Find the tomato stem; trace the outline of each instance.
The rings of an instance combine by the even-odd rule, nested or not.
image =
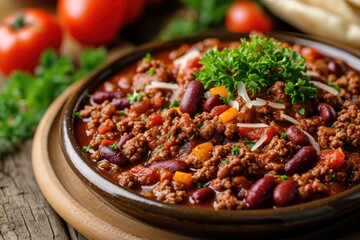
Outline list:
[[[14,22],[10,25],[12,29],[16,30],[25,27],[23,26],[27,26],[26,25],[25,19],[23,14],[20,14],[16,16]]]

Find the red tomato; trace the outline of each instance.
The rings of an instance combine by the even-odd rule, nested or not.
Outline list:
[[[164,121],[164,120],[161,115],[153,115],[149,116],[149,119],[153,125],[161,125]]]
[[[319,52],[315,49],[310,47],[306,47],[302,48],[300,52],[301,56],[305,58],[308,61],[313,61],[317,59],[323,58],[324,56],[323,54]]]
[[[126,14],[125,26],[130,25],[140,18],[141,14],[142,14],[145,7],[145,0],[132,0],[128,7],[127,16]]]
[[[196,57],[192,59],[188,62],[187,67],[187,68],[194,69],[192,68],[199,69],[201,67],[200,62],[199,64],[200,58],[198,57]]]
[[[118,32],[125,22],[129,0],[75,0],[77,1],[69,0],[59,0],[57,7],[58,13],[64,26],[74,38],[82,44],[91,45],[99,45],[106,44],[114,40]]]
[[[226,14],[225,19],[225,24],[228,31],[233,32],[248,32],[254,30],[267,31],[271,31],[273,28],[273,23],[271,17],[267,16],[260,6],[256,3],[249,1],[237,1],[230,6]]]
[[[50,48],[59,49],[62,41],[62,33],[60,25],[51,14],[43,10],[29,8],[15,14],[11,15],[0,21],[0,71],[6,75],[8,75],[12,70],[17,69],[32,72],[37,64],[41,54],[45,49]]]
[[[130,173],[134,175],[138,178],[138,180],[141,185],[145,184],[146,185],[152,185],[159,181],[159,171],[157,168],[153,168],[145,167],[139,164],[140,165],[137,165],[130,170]]]
[[[325,149],[320,152],[319,161],[320,164],[328,165],[331,168],[335,170],[339,170],[343,165],[345,161],[345,155],[343,151],[340,148],[335,150],[331,149]]]
[[[275,126],[268,126],[270,127],[258,128],[240,127],[239,130],[240,134],[244,137],[250,140],[259,140],[262,136],[267,135],[266,142],[265,140],[264,144],[268,144],[275,135],[277,134],[278,130]]]
[[[214,107],[210,112],[211,117],[219,116],[220,115],[224,112],[230,108],[230,106],[228,105],[221,105]]]

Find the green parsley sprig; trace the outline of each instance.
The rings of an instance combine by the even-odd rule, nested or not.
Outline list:
[[[285,82],[285,93],[291,97],[293,103],[299,103],[304,102],[310,98],[316,98],[316,88],[310,81],[309,76],[303,74],[307,69],[305,59],[295,51],[288,48],[282,48],[279,43],[274,42],[273,38],[268,38],[260,36],[250,35],[250,40],[242,38],[240,47],[233,49],[225,48],[221,51],[214,49],[206,53],[200,62],[205,68],[195,73],[196,79],[203,83],[205,88],[223,85],[232,93],[235,91],[239,82],[243,81],[247,89],[249,89],[254,93],[272,85],[277,81],[281,81]]]
[[[140,93],[139,93],[135,90],[134,89],[133,94],[127,94],[126,97],[130,104],[132,104],[136,102],[136,101],[140,101],[144,96]]]

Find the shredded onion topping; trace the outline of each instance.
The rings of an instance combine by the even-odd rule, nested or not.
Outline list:
[[[251,149],[251,151],[254,151],[258,148],[266,141],[267,137],[266,133],[265,135],[262,136],[254,145]]]
[[[237,125],[238,127],[253,128],[260,128],[266,127],[270,126],[264,123],[238,123]]]
[[[181,73],[185,68],[190,60],[195,58],[196,57],[200,57],[201,54],[200,53],[198,49],[192,49],[180,57],[174,60],[173,62],[174,66],[179,67],[179,72]]]
[[[154,81],[152,82],[151,83],[151,84],[146,86],[146,89],[150,89],[157,88],[164,89],[175,90],[179,88],[178,84],[172,83],[162,82]]]
[[[247,108],[251,108],[252,106],[252,102],[250,98],[247,93],[245,85],[243,82],[239,82],[237,86],[237,91],[238,95],[242,97],[246,103]]]
[[[228,104],[230,106],[234,108],[239,111],[240,106],[238,102],[233,100],[230,100]]]
[[[210,91],[206,91],[204,94],[204,96],[207,100],[208,99],[212,96],[211,95]]]
[[[336,96],[338,96],[340,94],[337,90],[330,86],[326,84],[322,83],[318,81],[309,81],[312,83],[316,86]]]
[[[318,72],[309,70],[304,73],[309,76],[321,77],[321,76]]]
[[[297,125],[301,124],[300,123],[300,122],[288,115],[283,113],[281,113],[280,116],[286,120]]]
[[[320,154],[320,147],[319,145],[313,137],[312,135],[311,135],[307,132],[303,130],[301,130],[308,138],[311,144],[315,149],[317,152],[317,154]]]
[[[260,98],[256,98],[256,100],[252,101],[252,105],[255,106],[263,106],[267,104],[271,107],[273,108],[280,109],[285,109],[285,105],[281,103],[277,103],[265,100]]]

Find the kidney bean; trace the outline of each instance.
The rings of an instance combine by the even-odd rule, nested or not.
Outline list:
[[[332,124],[337,118],[337,114],[333,107],[328,104],[324,103],[320,103],[318,107],[319,114],[322,121],[328,125]]]
[[[216,192],[212,189],[208,187],[204,187],[196,190],[192,193],[191,197],[196,203],[200,203],[210,199],[214,197],[215,193]]]
[[[103,146],[99,148],[101,158],[108,160],[108,161],[121,167],[126,165],[129,163],[129,159],[120,151],[116,151],[106,146]]]
[[[300,149],[285,165],[285,169],[286,173],[291,174],[300,173],[308,169],[314,165],[316,163],[317,159],[317,153],[314,147],[312,146],[305,146]]]
[[[286,131],[286,137],[292,142],[298,145],[303,145],[301,146],[308,145],[309,145],[309,140],[305,133],[298,128],[294,126],[290,126]]]
[[[124,97],[122,98],[114,98],[111,103],[114,105],[117,110],[122,110],[126,108],[130,107],[130,104],[128,100],[126,100],[128,99]]]
[[[182,113],[188,113],[190,116],[194,116],[198,109],[200,103],[203,97],[204,91],[204,89],[203,84],[198,81],[194,80],[188,83],[188,85],[180,102],[179,106]]]
[[[219,179],[223,179],[230,176],[231,172],[231,170],[228,166],[224,166],[220,168],[217,173],[217,178]]]
[[[259,208],[263,206],[268,200],[271,196],[271,194],[276,185],[276,182],[274,178],[270,176],[266,176],[256,181],[250,188],[247,193],[246,198],[246,202],[250,208]]]
[[[204,111],[209,112],[215,107],[220,105],[224,104],[222,100],[221,101],[220,96],[221,95],[218,94],[214,95],[209,98],[204,102],[203,107]]]
[[[296,200],[298,192],[298,186],[299,188],[298,182],[292,179],[287,179],[276,186],[273,192],[273,199],[276,206],[285,206],[289,205]]]
[[[345,74],[346,70],[345,66],[342,64],[338,62],[334,61],[330,61],[328,64],[328,69],[338,77],[339,77]]]
[[[97,92],[92,95],[92,99],[94,102],[99,104],[105,101],[105,100],[109,100],[109,101],[113,99],[114,98],[121,98],[125,96],[125,94],[123,92],[119,91],[108,91],[110,92],[104,91],[101,91]]]
[[[179,160],[166,160],[164,161],[160,161],[152,163],[149,167],[154,168],[164,168],[174,173],[177,171],[185,172],[188,168],[188,166],[186,162]]]
[[[121,138],[117,145],[120,150],[124,147],[123,146],[126,142],[134,137],[134,134],[132,133],[130,133],[126,135]]]

